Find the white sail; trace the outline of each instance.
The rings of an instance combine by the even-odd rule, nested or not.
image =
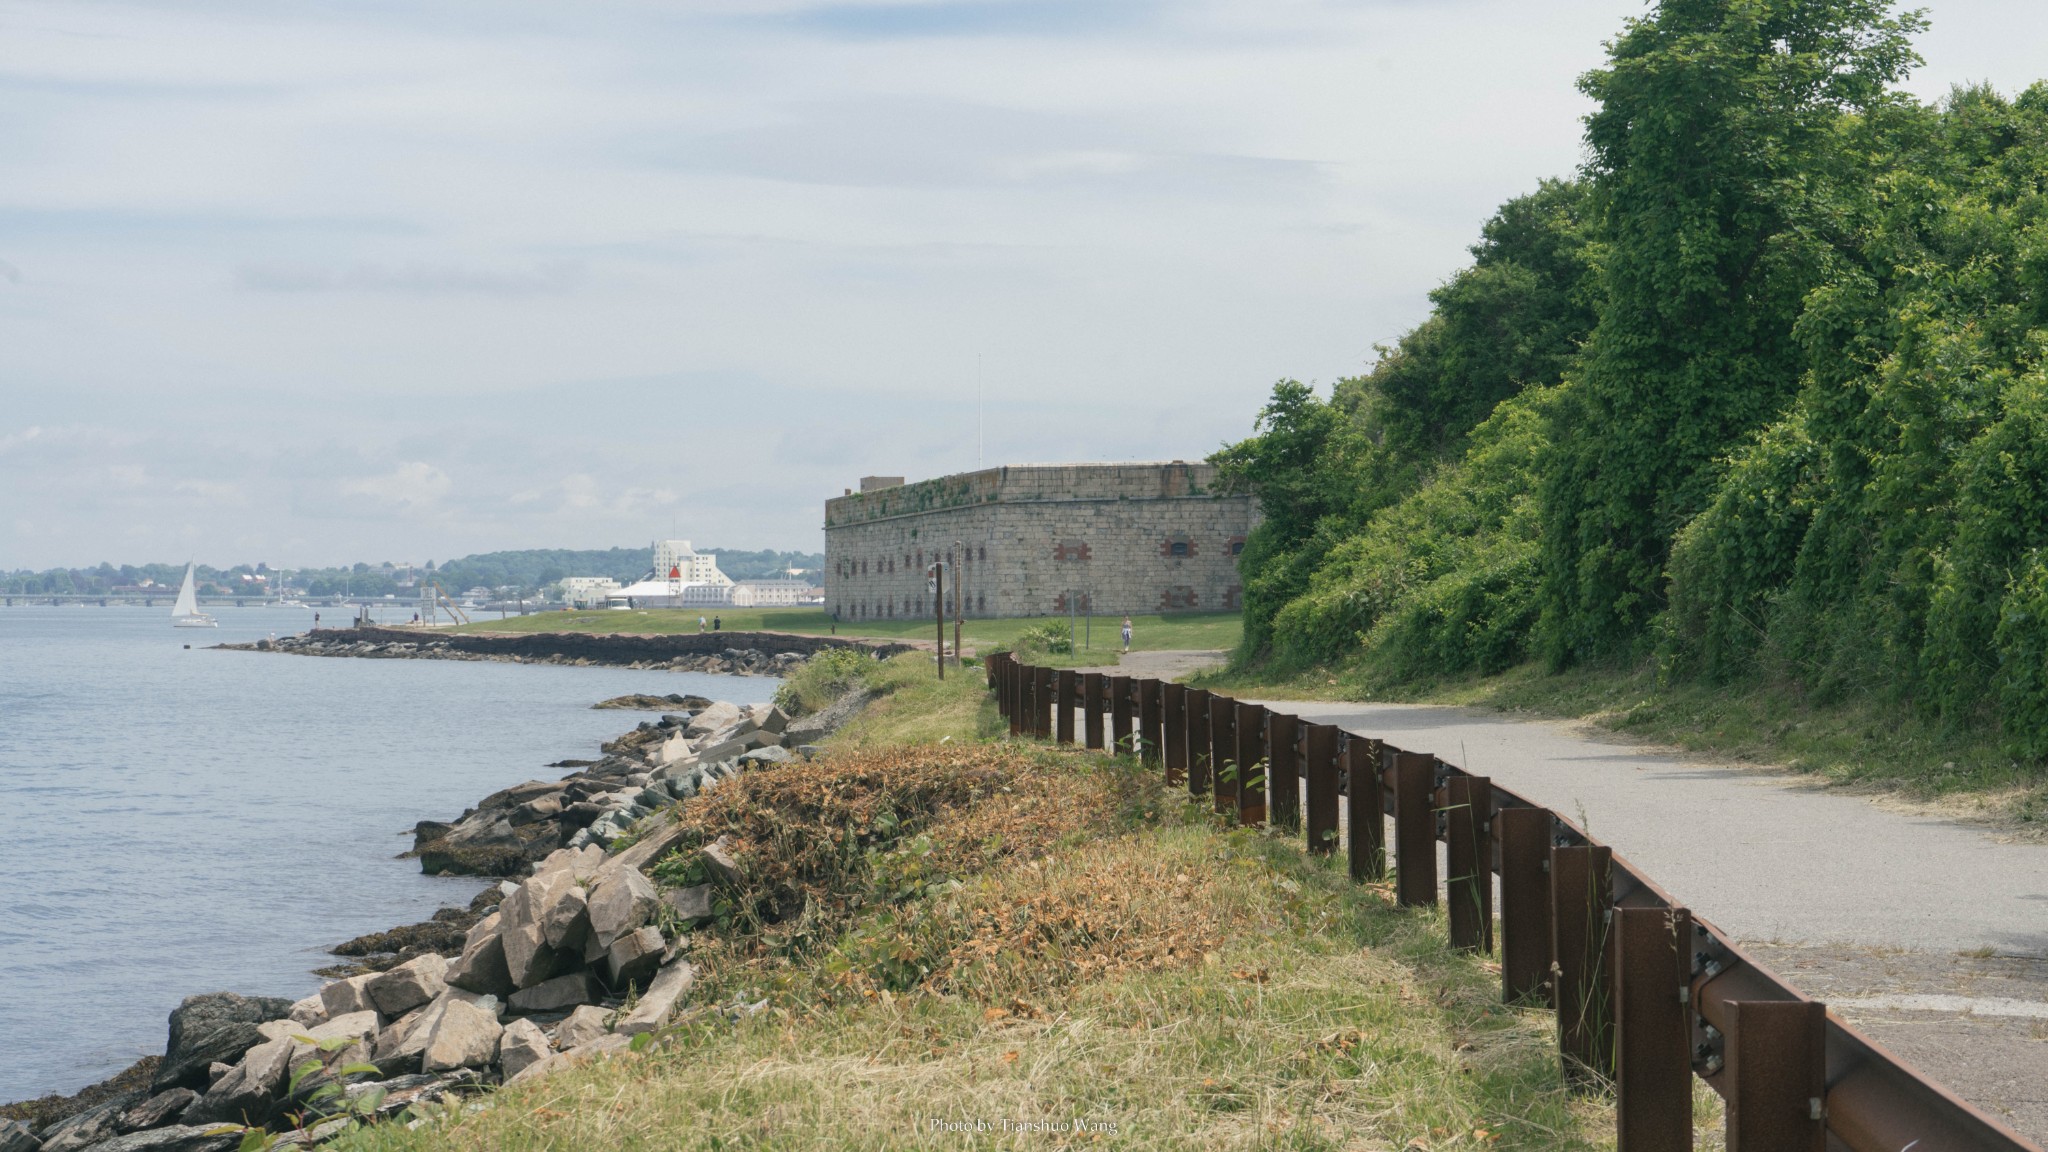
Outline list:
[[[199,615],[196,597],[193,565],[188,562],[188,569],[183,581],[182,587],[172,613],[174,619]]]

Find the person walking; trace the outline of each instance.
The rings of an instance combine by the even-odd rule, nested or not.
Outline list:
[[[712,632],[722,632],[722,617],[714,616],[712,623]]]
[[[699,621],[699,627],[700,633],[704,633],[707,629],[707,622],[705,617],[700,614]]]
[[[1131,648],[1133,629],[1131,618],[1127,616],[1122,618],[1121,631],[1122,650],[1124,654],[1128,654]]]

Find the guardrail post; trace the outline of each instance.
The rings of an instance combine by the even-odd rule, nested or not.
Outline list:
[[[1104,729],[1103,718],[1105,683],[1105,674],[1091,672],[1083,674],[1083,716],[1085,735],[1085,747],[1099,751],[1104,748]]]
[[[1209,735],[1211,692],[1200,689],[1187,689],[1185,695],[1183,738],[1186,744],[1188,768],[1188,791],[1191,796],[1201,796],[1212,789],[1214,768]]]
[[[1555,984],[1553,990],[1557,1013],[1560,1054],[1566,1079],[1574,1084],[1592,1084],[1609,1078],[1612,1072],[1613,1018],[1608,965],[1612,902],[1612,850],[1604,846],[1555,846],[1551,852],[1551,895]]]
[[[988,690],[994,692],[998,686],[999,670],[999,662],[1004,654],[997,653],[991,655],[983,661]]]
[[[1078,675],[1074,670],[1057,670],[1054,697],[1056,738],[1058,743],[1070,745],[1075,741],[1074,713],[1076,700]]]
[[[1336,851],[1339,832],[1339,813],[1338,750],[1340,731],[1335,725],[1309,724],[1305,735],[1306,811],[1306,839],[1308,852],[1329,856]]]
[[[1436,868],[1437,816],[1435,808],[1436,757],[1427,754],[1398,752],[1393,755],[1396,892],[1397,905],[1406,906],[1429,906],[1437,903],[1437,875]]]
[[[1170,787],[1184,782],[1187,776],[1188,762],[1187,757],[1186,704],[1187,690],[1185,685],[1173,682],[1161,683],[1161,732],[1166,784]]]
[[[1347,734],[1342,737],[1339,761],[1345,798],[1346,843],[1349,874],[1355,882],[1381,881],[1386,873],[1385,828],[1387,797],[1382,765],[1386,758],[1385,744],[1377,739]]]
[[[1730,1030],[1724,1074],[1728,1079],[1725,1114],[1726,1152],[1823,1152],[1827,1143],[1825,1112],[1825,1068],[1826,1006],[1820,1002],[1790,1000],[1731,1002],[1728,1006],[1736,1026]]]
[[[1157,767],[1163,763],[1163,746],[1162,683],[1155,678],[1140,678],[1135,683],[1139,716],[1138,739],[1142,759],[1146,764]]]
[[[1219,814],[1234,813],[1236,809],[1238,772],[1236,764],[1235,731],[1235,717],[1236,701],[1232,698],[1211,694],[1209,710],[1213,798],[1213,811]]]
[[[1263,706],[1239,702],[1234,716],[1236,759],[1239,766],[1237,815],[1240,823],[1247,826],[1263,826],[1266,821],[1268,805],[1267,785],[1266,726],[1267,711]]]
[[[1036,692],[1032,717],[1033,734],[1040,739],[1047,740],[1052,738],[1052,717],[1054,705],[1054,670],[1048,667],[1034,668]]]
[[[1300,747],[1301,725],[1297,716],[1269,712],[1267,722],[1267,801],[1271,820],[1275,826],[1297,833],[1301,828]]]
[[[1024,665],[1013,663],[1008,670],[1009,684],[1008,695],[1010,699],[1010,735],[1015,736],[1024,736],[1028,705],[1029,684]]]
[[[1449,936],[1453,946],[1489,954],[1493,951],[1492,878],[1492,842],[1490,832],[1493,803],[1490,779],[1455,772],[1446,779],[1447,804],[1445,826]]]
[[[1113,742],[1112,749],[1117,755],[1131,752],[1132,714],[1130,697],[1131,677],[1112,675],[1108,679],[1108,685]]]
[[[1614,910],[1614,934],[1616,942],[1616,1037],[1617,1152],[1689,1152],[1692,1148],[1690,980],[1692,927],[1689,912],[1684,908],[1619,907]]]
[[[1526,1000],[1548,1007],[1554,1007],[1550,986],[1553,941],[1552,936],[1549,873],[1554,820],[1550,810],[1517,806],[1498,811],[1494,818],[1500,844],[1501,923],[1503,935],[1501,954],[1503,1000],[1512,1003]]]

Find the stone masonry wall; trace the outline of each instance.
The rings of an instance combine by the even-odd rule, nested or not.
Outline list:
[[[933,609],[924,569],[937,556],[952,559],[962,579],[967,617],[1067,615],[1069,601],[1098,615],[1237,610],[1241,593],[1234,557],[1256,517],[1251,497],[1215,495],[1213,466],[1177,462],[1160,464],[1092,464],[1004,467],[829,500],[826,507],[826,607],[844,619],[930,619]]]

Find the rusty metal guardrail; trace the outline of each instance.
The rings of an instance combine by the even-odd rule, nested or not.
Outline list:
[[[1570,1081],[1613,1088],[1620,1152],[1665,1152],[1692,1148],[1691,1077],[1698,1076],[1723,1099],[1729,1152],[1842,1149],[1854,1152],[2042,1152],[2034,1145],[1934,1083],[1746,954],[1723,931],[1679,905],[1625,859],[1562,816],[1438,758],[1179,683],[1030,666],[1000,652],[986,661],[987,683],[1012,734],[1133,754],[1162,770],[1165,780],[1242,823],[1290,829],[1316,854],[1343,853],[1352,879],[1379,883],[1391,875],[1397,904],[1424,907],[1445,898],[1453,946],[1493,954],[1497,876],[1503,1000],[1555,1010],[1561,1072]],[[1444,844],[1447,875],[1439,885],[1437,844]]]

